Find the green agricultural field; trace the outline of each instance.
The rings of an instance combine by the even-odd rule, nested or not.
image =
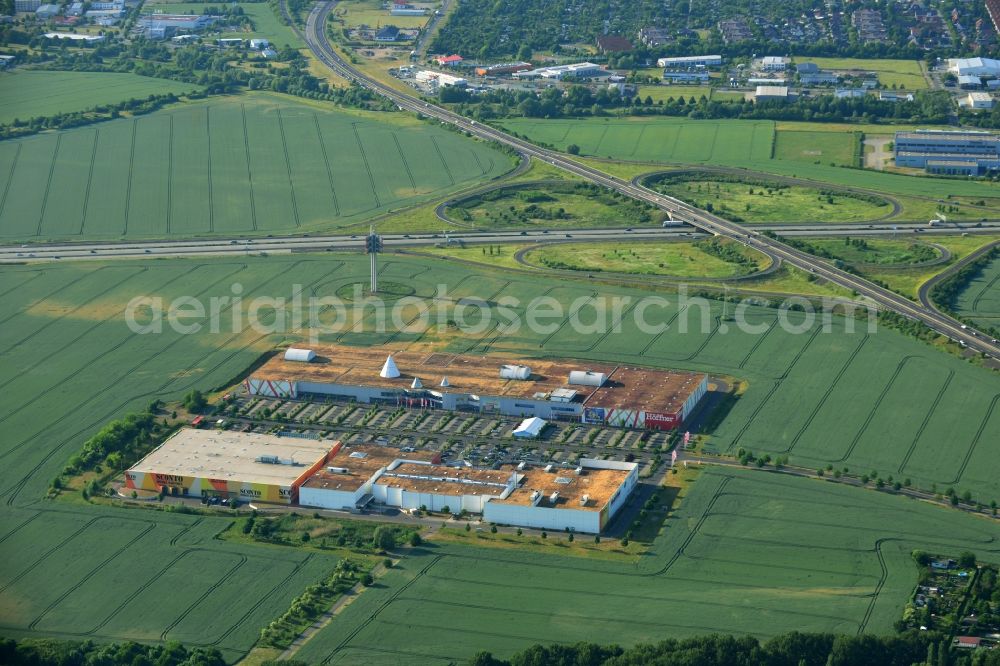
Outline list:
[[[712,99],[714,94],[713,89],[710,85],[643,85],[638,88],[637,95],[644,100],[650,96],[654,102],[665,101],[671,98],[677,99],[682,97],[686,100],[693,98],[697,100],[704,96],[708,99]]]
[[[485,145],[399,114],[334,111],[278,95],[257,94],[188,104],[149,115],[0,143],[0,238],[9,240],[71,238],[156,237],[304,232],[340,228],[386,211],[445,194],[466,185],[497,177],[511,168],[511,158]]]
[[[579,146],[582,155],[654,162],[710,163],[758,162],[770,159],[775,124],[770,121],[693,121],[671,118],[639,119],[611,119],[607,118],[562,120],[538,120],[518,118],[503,121],[504,127],[533,140],[550,144],[562,149],[571,144]]]
[[[664,218],[663,214],[652,207],[592,185],[578,183],[542,183],[498,189],[462,200],[446,208],[445,214],[458,225],[464,227],[498,229],[544,227],[561,228],[642,226],[661,223]]]
[[[974,321],[980,326],[1000,329],[1000,259],[993,261],[974,278],[961,292],[955,302],[955,312]]]
[[[632,565],[511,550],[436,544],[406,560],[311,639],[296,656],[308,662],[327,664],[458,664],[482,649],[503,657],[537,643],[603,642],[626,645],[717,632],[768,637],[793,629],[806,632],[889,633],[917,583],[917,569],[910,554],[915,548],[954,554],[970,548],[988,561],[1000,558],[995,541],[1000,532],[996,524],[871,491],[861,491],[829,483],[757,472],[712,468],[705,471],[646,555]]]
[[[794,185],[785,185],[775,182],[737,182],[722,180],[690,180],[678,177],[661,180],[654,185],[654,189],[700,207],[712,210],[718,214],[732,220],[753,223],[800,222],[832,222],[839,223],[875,220],[886,216],[892,212],[892,206],[887,202],[880,205],[866,199],[835,192],[824,192],[818,189]]]
[[[0,124],[9,123],[16,119],[25,120],[34,117],[46,116],[87,110],[99,105],[113,104],[131,99],[144,99],[151,95],[172,93],[179,95],[199,89],[197,85],[125,73],[18,70],[10,73],[0,74]]]
[[[564,150],[571,144],[577,144],[583,156],[668,164],[706,164],[744,168],[895,195],[943,199],[954,197],[969,197],[977,200],[1000,196],[1000,186],[994,183],[905,175],[831,166],[828,159],[820,161],[771,157],[776,125],[768,121],[701,120],[655,117],[631,119],[592,118],[542,120],[523,118],[507,119],[500,123],[504,128],[536,141]],[[818,124],[802,123],[803,130],[818,131],[822,129]],[[783,129],[791,129],[799,124],[782,123]]]
[[[546,245],[525,253],[525,262],[540,266],[567,270],[588,271],[601,271],[645,275],[659,275],[694,278],[726,278],[748,273],[766,267],[768,262],[766,257],[739,244],[728,244],[727,247],[736,247],[739,256],[746,258],[748,263],[743,265],[728,261],[705,250],[703,244],[688,242],[645,242],[639,243],[573,243]]]
[[[778,130],[776,134],[774,156],[778,160],[798,161],[827,164],[838,166],[859,166],[861,138],[860,132],[827,132]]]
[[[896,86],[911,90],[920,90],[929,87],[922,71],[918,60],[883,59],[831,58],[819,57],[796,57],[797,62],[813,62],[823,69],[855,72],[860,75],[869,72],[876,72],[880,83],[886,87]]]
[[[0,592],[5,635],[150,640],[174,639],[220,646],[233,660],[250,648],[261,626],[285,611],[291,599],[333,567],[333,561],[303,550],[224,543],[212,538],[227,521],[196,516],[86,506],[81,500],[41,502],[50,481],[88,436],[113,418],[190,390],[226,386],[265,350],[297,337],[291,313],[265,305],[257,326],[233,329],[257,297],[334,296],[368,280],[368,263],[362,254],[327,253],[144,261],[57,263],[0,267],[0,382],[3,386],[0,493],[0,554],[9,565]],[[390,573],[309,644],[308,655],[350,644],[345,659],[361,645],[434,655],[469,654],[472,648],[511,652],[527,642],[590,639],[627,642],[675,634],[731,631],[767,634],[794,629],[887,631],[915,578],[905,554],[931,541],[937,551],[994,548],[991,524],[867,491],[735,472],[730,483],[714,471],[696,484],[680,520],[671,520],[665,537],[639,566],[543,558],[489,551],[434,548]],[[792,463],[816,467],[831,464],[909,479],[918,487],[954,487],[984,501],[1000,496],[995,470],[1000,462],[996,375],[888,330],[870,331],[860,322],[852,333],[838,317],[828,331],[793,314],[751,306],[744,315],[753,332],[723,318],[722,303],[696,300],[679,304],[674,294],[514,273],[389,253],[381,261],[382,284],[404,284],[429,299],[445,284],[449,299],[513,297],[523,304],[542,294],[566,304],[595,291],[634,299],[621,313],[621,333],[577,332],[569,323],[573,315],[589,323],[594,313],[586,304],[540,331],[499,332],[496,319],[477,332],[373,330],[376,313],[369,307],[321,340],[399,348],[436,345],[477,354],[556,356],[721,373],[745,379],[747,388],[706,443],[708,449],[789,455]],[[133,334],[122,315],[135,296],[198,299],[229,297],[241,293],[237,319],[231,301],[222,303],[218,328],[200,319],[201,329],[183,335],[165,323],[161,333]],[[648,324],[670,324],[665,330],[642,332],[635,321],[636,298],[653,294],[667,298],[644,313]],[[445,602],[466,604],[446,621],[422,621],[412,608],[447,607]],[[656,617],[634,616],[636,594],[666,601],[638,606]],[[608,627],[608,618],[624,615],[607,604],[628,604],[630,620]],[[629,580],[642,585],[622,598],[610,593]],[[426,569],[427,579],[401,591],[399,585]],[[649,589],[660,578],[639,575],[668,572],[662,591]],[[888,565],[888,578],[880,585],[879,552]],[[524,628],[524,610],[542,609]],[[686,537],[689,528],[708,538]]]

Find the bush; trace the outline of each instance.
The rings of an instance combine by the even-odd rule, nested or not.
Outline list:
[[[376,528],[373,535],[373,543],[376,549],[383,551],[388,551],[396,548],[396,539],[394,531],[392,527],[383,525]]]
[[[415,532],[410,535],[409,542],[410,546],[415,547],[422,545],[422,536],[418,533]]]

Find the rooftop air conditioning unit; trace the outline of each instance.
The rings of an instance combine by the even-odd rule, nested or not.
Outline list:
[[[531,375],[531,369],[527,366],[521,365],[505,364],[500,368],[499,375],[503,379],[525,380],[529,379]]]

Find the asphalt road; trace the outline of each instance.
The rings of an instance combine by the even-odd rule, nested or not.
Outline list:
[[[364,239],[361,235],[300,235],[295,236],[216,238],[185,240],[49,242],[0,246],[0,263],[23,263],[27,261],[42,261],[100,259],[124,259],[148,256],[175,257],[210,255],[241,255],[265,253],[274,254],[307,251],[363,251]],[[549,241],[572,242],[621,241],[624,235],[635,238],[669,240],[681,240],[694,237],[705,237],[705,232],[687,225],[664,228],[637,228],[630,233],[619,229],[560,229],[498,232],[452,231],[437,233],[391,234],[382,236],[386,247],[418,247],[452,243],[532,243]],[[964,233],[997,233],[1000,229],[999,221],[984,223],[979,227],[957,225],[937,228],[892,225],[888,223],[862,224],[822,224],[755,225],[754,232],[770,230],[785,236],[849,236],[914,237]]]
[[[314,6],[308,18],[303,38],[315,57],[343,77],[390,99],[400,108],[438,120],[483,139],[508,146],[526,156],[538,159],[592,182],[661,208],[673,217],[714,235],[728,237],[745,243],[774,258],[815,274],[869,299],[874,305],[922,322],[937,332],[964,343],[971,350],[1000,358],[1000,346],[939,312],[914,303],[908,299],[778,241],[761,236],[758,230],[748,228],[699,209],[675,198],[663,195],[627,180],[612,176],[575,161],[561,153],[544,149],[494,128],[472,120],[409,94],[398,91],[356,70],[339,56],[331,46],[325,33],[327,17],[336,3],[331,0]]]

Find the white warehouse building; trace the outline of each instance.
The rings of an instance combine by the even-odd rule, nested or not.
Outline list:
[[[396,448],[369,444],[348,446],[338,443],[327,458],[325,465],[300,484],[298,497],[300,506],[338,510],[354,510],[372,504],[409,510],[418,509],[441,512],[481,514],[486,521],[548,530],[599,533],[626,503],[638,480],[637,463],[582,459],[576,468],[548,465],[543,468],[510,465],[495,469],[444,466],[437,453],[404,451]]]

